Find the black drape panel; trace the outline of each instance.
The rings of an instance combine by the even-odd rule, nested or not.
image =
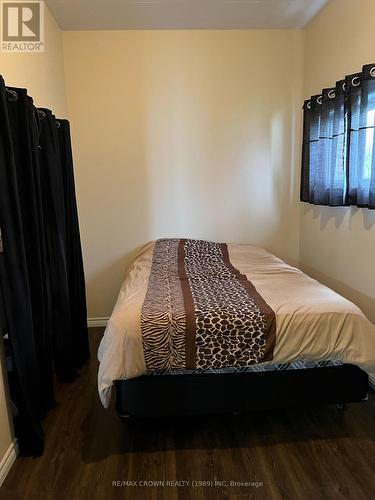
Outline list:
[[[74,182],[73,165],[70,142],[69,123],[65,120],[57,121],[50,110],[44,109],[38,111],[24,89],[6,88],[3,80],[0,76],[0,222],[3,250],[0,245],[0,297],[1,327],[10,334],[6,347],[11,360],[9,378],[12,400],[17,410],[14,421],[21,453],[39,455],[44,449],[44,437],[40,421],[49,409],[55,405],[53,391],[55,373],[60,382],[70,382],[78,376],[78,370],[89,357],[84,277]]]
[[[310,202],[310,143],[311,115],[310,110],[311,104],[309,101],[305,101],[303,108],[303,122],[302,145],[301,174],[300,195],[300,200],[304,202]]]
[[[16,377],[18,382],[19,392],[16,396],[19,407],[19,443],[22,451],[26,453],[40,454],[43,450],[44,442],[43,432],[39,421],[43,411],[44,403],[41,388],[41,376],[38,357],[38,335],[34,330],[34,325],[41,321],[39,317],[36,321],[33,316],[31,290],[29,275],[30,262],[26,255],[26,249],[29,245],[25,240],[29,237],[29,232],[24,233],[25,226],[22,219],[24,213],[23,202],[20,195],[23,187],[18,178],[21,171],[15,161],[20,159],[13,146],[13,141],[19,130],[12,130],[7,104],[19,101],[8,101],[4,80],[0,78],[0,222],[2,235],[3,249],[0,260],[0,278],[7,322],[7,327],[12,347]],[[29,176],[29,161],[26,169]]]
[[[40,123],[41,130],[40,135],[40,156],[41,170],[43,174],[43,194],[44,212],[46,216],[48,256],[49,261],[52,302],[53,339],[54,362],[56,373],[60,381],[67,382],[74,380],[77,376],[75,368],[74,351],[75,347],[70,306],[67,257],[67,234],[63,178],[59,142],[55,117],[49,109],[40,109],[41,118]]]
[[[87,323],[86,298],[84,274],[78,217],[76,200],[72,152],[71,147],[70,128],[68,120],[58,119],[57,124],[57,129],[59,141],[65,204],[66,244],[67,267],[69,290],[71,319],[73,328],[74,346],[74,356],[75,366],[79,367],[87,361],[89,354]]]
[[[348,116],[350,117],[348,154],[349,154],[348,188],[347,201],[348,204],[375,209],[375,143],[374,139],[375,127],[375,65],[365,65],[362,72],[346,77],[347,99]]]
[[[344,97],[339,81],[335,88],[325,89],[321,95],[314,96],[304,104],[304,123],[301,180],[301,200],[318,205],[340,206],[344,203],[346,177],[345,172],[346,165],[345,160],[345,150],[346,146],[345,135],[345,120]]]
[[[15,162],[15,172],[17,179],[26,259],[33,321],[33,328],[37,354],[39,381],[42,399],[43,413],[54,405],[53,390],[53,375],[50,334],[51,330],[51,313],[49,291],[49,285],[45,279],[47,271],[46,250],[44,234],[45,230],[42,202],[41,183],[41,175],[38,158],[38,129],[32,100],[24,89],[11,89],[18,94],[17,100],[7,100],[7,104]]]
[[[323,90],[322,94],[313,96],[304,103],[304,119],[300,201],[329,206],[354,205],[361,207],[375,208],[375,68],[375,64],[370,64],[363,67],[361,72],[350,75],[337,83],[335,88]]]

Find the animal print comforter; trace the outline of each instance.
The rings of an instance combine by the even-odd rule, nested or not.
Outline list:
[[[251,245],[238,245],[186,239],[164,239],[150,243],[141,249],[130,266],[98,351],[100,364],[98,376],[99,395],[104,406],[108,407],[114,381],[132,378],[150,373],[181,372],[185,370],[210,373],[230,368],[241,370],[247,367],[262,367],[272,364],[311,361],[322,362],[328,360],[356,364],[374,376],[375,372],[375,327],[354,304],[276,257],[263,248]]]
[[[230,262],[227,245],[199,240],[177,239],[162,239],[155,243],[153,258],[147,291],[141,314],[141,331],[143,348],[147,370],[169,369],[224,368],[234,366],[245,366],[271,360],[275,341],[275,314],[245,275],[241,274]]]

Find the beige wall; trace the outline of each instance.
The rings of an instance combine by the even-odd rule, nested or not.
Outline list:
[[[371,319],[375,322],[375,212],[366,209],[350,208],[323,208],[304,205],[301,210],[301,236],[300,257],[303,268],[308,272],[357,303]],[[375,0],[331,0],[306,29],[305,50],[304,92],[305,98],[317,93],[324,87],[329,87],[345,75],[359,71],[365,63],[375,62]]]
[[[60,116],[66,116],[66,104],[61,32],[50,14],[46,8],[45,17],[45,52],[38,54],[20,54],[0,53],[0,71],[7,85],[26,87],[37,105],[41,105],[52,108]],[[10,421],[7,409],[4,382],[5,371],[3,366],[0,366],[0,463],[12,440]],[[3,353],[0,351],[0,363],[3,365]],[[0,349],[4,348],[0,343]]]
[[[105,317],[111,313],[129,257],[139,245],[159,237],[180,236],[261,244],[292,263],[298,262],[299,242],[299,226],[298,181],[302,87],[303,31],[139,31],[63,32],[68,107],[73,133],[77,187],[87,284],[89,317]]]

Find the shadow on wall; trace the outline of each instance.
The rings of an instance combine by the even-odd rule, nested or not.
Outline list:
[[[112,311],[115,305],[120,288],[124,280],[126,272],[136,255],[143,245],[137,246],[137,248],[118,259],[111,262],[108,266],[100,268],[99,272],[91,273],[86,279],[86,288],[91,291],[88,314],[88,318],[107,318]],[[108,304],[107,308],[103,308],[103,302]]]
[[[296,96],[293,94],[293,99],[290,103],[291,113],[286,113],[281,110],[272,116],[270,133],[271,141],[270,147],[271,151],[272,182],[273,186],[274,220],[273,232],[271,238],[273,242],[284,241],[286,236],[290,243],[290,247],[287,253],[280,248],[272,248],[273,252],[279,257],[284,259],[290,264],[294,266],[298,266],[298,256],[291,257],[294,245],[298,245],[295,240],[299,238],[299,233],[296,233],[295,228],[299,226],[299,212],[296,208],[298,201],[299,191],[299,187],[297,183],[297,171],[299,163],[298,153],[300,141],[299,130],[296,123],[296,114],[295,110]],[[290,140],[285,132],[291,130]]]
[[[372,229],[375,225],[375,210],[368,210],[362,209],[363,223],[365,229],[368,230]]]
[[[330,206],[331,210],[324,210],[323,212],[321,206],[307,206],[305,213],[312,211],[314,220],[320,218],[320,228],[321,230],[325,229],[331,220],[334,220],[334,224],[336,228],[340,227],[347,213],[347,208],[343,207],[331,207]]]
[[[320,219],[320,229],[322,230],[326,228],[330,221],[334,220],[335,228],[339,229],[348,213],[349,229],[352,228],[353,219],[357,217],[357,213],[361,213],[363,220],[363,228],[368,231],[372,229],[375,225],[375,210],[371,210],[363,208],[354,207],[325,207],[310,205],[305,205],[304,210],[304,215],[312,212],[313,219]]]
[[[375,270],[373,263],[373,256],[375,245],[375,212],[364,208],[352,207],[337,207],[315,206],[304,204],[302,209],[301,242],[301,266],[304,271],[339,293],[359,306],[371,321],[375,323],[375,290],[374,286]]]

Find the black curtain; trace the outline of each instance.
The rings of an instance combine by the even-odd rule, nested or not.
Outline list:
[[[344,94],[342,90],[342,82],[337,82],[336,87],[324,89],[321,95],[312,96],[310,100],[304,103],[304,122],[303,141],[301,187],[301,200],[319,205],[339,206],[343,204],[345,193],[346,146],[345,131],[345,119]]]
[[[17,92],[10,98],[5,88],[4,81],[0,78],[0,125],[1,129],[0,144],[0,221],[2,237],[1,268],[0,266],[2,293],[6,318],[6,330],[11,338],[13,360],[15,368],[14,373],[14,386],[19,388],[16,395],[19,414],[16,421],[21,426],[16,431],[25,452],[41,453],[43,449],[43,433],[39,422],[42,415],[43,402],[40,383],[42,379],[37,356],[37,337],[34,331],[34,319],[33,315],[29,271],[25,240],[22,203],[18,176],[19,172],[16,163],[16,155],[13,144],[14,133],[11,129],[11,122],[8,110],[9,105],[19,101]]]
[[[6,345],[11,358],[9,378],[12,399],[17,409],[15,417],[15,429],[22,454],[42,454],[44,443],[44,437],[40,421],[49,409],[55,405],[53,392],[54,372],[62,383],[75,379],[78,370],[89,356],[86,322],[85,290],[78,222],[75,200],[72,159],[68,154],[70,146],[69,128],[64,120],[61,133],[58,128],[59,124],[49,110],[37,111],[25,89],[6,88],[4,81],[0,76],[0,134],[0,224],[2,236],[2,247],[0,251],[0,273],[2,322],[3,331],[8,333],[9,340]]]
[[[375,127],[375,64],[364,66],[362,72],[346,77],[348,120],[348,152],[349,158],[347,203],[353,205],[375,209],[375,143],[374,139]]]
[[[46,109],[40,109],[40,161],[43,178],[42,184],[44,211],[46,215],[48,259],[52,300],[52,307],[53,349],[56,374],[61,381],[66,382],[74,380],[77,376],[73,359],[74,344],[69,299],[69,289],[67,263],[66,223],[64,194],[62,170],[56,120],[51,111]]]
[[[81,367],[87,360],[89,356],[84,276],[78,220],[75,192],[73,165],[71,149],[69,124],[67,120],[57,120],[50,110],[41,107],[39,111],[41,129],[40,140],[40,152],[41,164],[44,175],[44,200],[47,217],[48,232],[47,239],[49,250],[48,254],[50,259],[49,267],[55,271],[51,275],[51,283],[53,302],[54,355],[56,372],[59,380],[68,382],[74,379],[77,375],[76,369]]]
[[[67,271],[69,287],[70,310],[73,336],[76,348],[73,350],[74,358],[74,365],[77,369],[84,364],[89,357],[89,349],[87,327],[87,313],[85,296],[86,296],[84,275],[77,207],[75,192],[75,186],[69,122],[64,119],[58,119],[57,126],[61,163],[61,167],[65,204],[66,230],[66,255]]]
[[[321,94],[313,96],[304,103],[304,118],[300,200],[318,205],[337,206],[345,206],[354,205],[362,207],[375,208],[375,143],[374,139],[375,109],[375,64],[364,65],[361,72],[350,75],[337,82],[335,87],[324,89]]]

